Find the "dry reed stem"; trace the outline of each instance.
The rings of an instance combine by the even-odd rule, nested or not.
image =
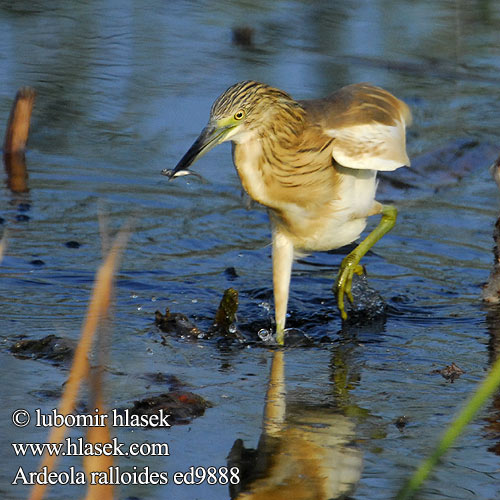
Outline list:
[[[99,414],[106,414],[103,390],[103,378],[104,368],[107,364],[109,349],[109,343],[105,341],[105,337],[109,337],[109,328],[106,320],[104,327],[101,325],[95,348],[97,351],[97,366],[91,370],[89,379],[91,399],[90,408],[95,408],[99,410]],[[105,471],[112,467],[114,461],[113,456],[107,456],[103,454],[99,456],[90,455],[84,457],[83,462],[88,481],[87,495],[84,500],[113,500],[114,489],[114,485],[98,484],[92,484],[91,479],[92,472],[97,471]],[[94,444],[99,443],[107,443],[111,442],[111,435],[107,419],[104,427],[89,427],[86,436],[86,442]]]
[[[15,153],[24,152],[28,138],[31,116],[36,94],[34,89],[29,87],[22,87],[17,93],[15,100],[12,107],[5,136],[3,153]]]
[[[113,456],[107,456],[103,454],[99,456],[85,456],[83,462],[88,479],[93,471],[105,471],[113,466]],[[96,484],[92,484],[89,480],[89,485],[87,489],[87,494],[84,500],[113,500],[114,489],[114,485]],[[86,441],[93,444],[98,443],[107,443],[111,442],[111,435],[107,419],[105,427],[89,427],[86,436]],[[102,391],[102,384],[95,385],[95,390],[98,391],[95,395],[93,408],[99,408],[99,414],[104,413],[104,403]]]
[[[76,349],[70,373],[58,409],[58,414],[67,415],[74,411],[77,396],[82,380],[88,377],[89,373],[88,355],[92,347],[92,343],[101,318],[105,315],[110,305],[113,279],[120,257],[130,234],[130,229],[127,224],[116,237],[112,247],[98,271],[92,293],[86,317],[82,329],[80,340]],[[48,439],[49,443],[62,443],[66,433],[66,426],[52,428]],[[40,469],[46,467],[49,473],[54,469],[58,456],[45,453],[41,462]],[[29,500],[41,500],[46,490],[46,485],[35,484],[31,491]]]

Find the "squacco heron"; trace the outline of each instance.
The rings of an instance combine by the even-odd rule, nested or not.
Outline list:
[[[168,173],[170,178],[183,174],[192,163],[221,142],[231,140],[233,147],[233,160],[243,187],[250,197],[267,208],[272,226],[272,254],[276,333],[277,343],[283,344],[293,258],[313,251],[325,251],[341,247],[357,240],[365,227],[368,216],[381,214],[380,224],[342,261],[334,289],[342,318],[346,320],[345,295],[352,302],[351,286],[354,273],[361,273],[360,260],[376,242],[395,225],[397,212],[395,207],[375,201],[377,171],[391,171],[409,164],[405,143],[405,127],[411,123],[411,114],[407,105],[383,89],[364,83],[349,85],[322,99],[296,101],[286,92],[256,81],[244,81],[231,86],[213,103],[208,124],[174,169]]]

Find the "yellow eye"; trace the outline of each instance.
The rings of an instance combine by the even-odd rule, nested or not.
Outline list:
[[[242,110],[238,110],[234,115],[234,119],[239,120],[240,120],[245,116],[245,112]]]

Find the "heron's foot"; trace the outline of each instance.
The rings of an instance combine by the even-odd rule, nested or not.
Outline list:
[[[285,342],[284,338],[285,336],[285,331],[284,326],[277,326],[276,331],[276,341],[278,345],[283,346]]]
[[[361,257],[354,252],[352,252],[344,258],[341,264],[334,289],[335,294],[337,298],[337,304],[343,320],[347,320],[347,314],[344,305],[344,296],[346,295],[351,303],[353,303],[353,297],[351,291],[353,278],[354,274],[361,275],[366,274],[363,266],[359,264]]]

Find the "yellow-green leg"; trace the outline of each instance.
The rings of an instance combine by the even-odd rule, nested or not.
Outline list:
[[[363,268],[359,264],[361,259],[375,244],[379,240],[394,227],[397,217],[397,211],[396,207],[389,205],[380,205],[382,217],[378,225],[356,248],[343,259],[339,271],[334,289],[337,299],[338,306],[343,320],[347,319],[347,314],[344,307],[344,295],[346,294],[352,304],[353,298],[351,292],[352,281],[354,273],[359,274],[363,274]]]

